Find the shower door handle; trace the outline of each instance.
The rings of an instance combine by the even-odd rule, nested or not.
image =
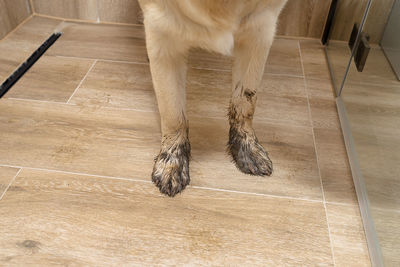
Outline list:
[[[351,50],[354,51],[354,56],[353,54],[355,64],[358,71],[361,72],[363,71],[370,49],[369,40],[370,39],[368,34],[364,32],[361,32],[360,36],[357,40],[359,30],[357,24],[355,23],[352,30],[348,44]]]
[[[369,54],[370,49],[369,40],[369,35],[363,32],[362,31],[359,41],[355,50],[354,59],[358,72],[362,72],[366,63],[367,58]]]

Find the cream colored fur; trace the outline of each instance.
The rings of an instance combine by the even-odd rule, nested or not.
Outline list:
[[[251,137],[257,142],[252,126],[252,117],[254,112],[256,99],[255,93],[260,83],[266,60],[274,37],[277,20],[280,13],[287,0],[139,0],[144,16],[144,22],[146,34],[146,41],[153,83],[160,111],[163,140],[187,140],[186,105],[186,94],[185,89],[187,65],[186,58],[188,51],[191,47],[199,47],[234,57],[231,109],[238,117],[234,120],[230,119],[231,126]],[[169,193],[162,189],[163,184],[172,190],[176,181],[171,172],[177,163],[171,159],[171,166],[163,165],[162,169],[155,170],[160,176],[161,182],[160,190],[164,193]],[[168,147],[162,147],[162,151],[168,151]]]

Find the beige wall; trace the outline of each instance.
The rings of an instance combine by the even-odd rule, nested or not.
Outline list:
[[[337,40],[348,41],[351,33],[352,28],[355,22],[360,23],[366,7],[368,0],[340,0],[338,4],[337,12],[331,38]],[[381,39],[383,32],[393,4],[394,0],[373,0],[367,20],[364,29],[365,32],[371,36],[370,43],[378,43]]]
[[[29,3],[29,0],[0,0],[0,38],[1,40],[4,36],[15,28],[32,13]]]
[[[321,38],[330,6],[332,0],[289,0],[280,17],[277,32],[278,35],[293,36],[300,37]]]
[[[110,22],[129,23],[134,24],[141,23],[141,15],[140,8],[136,0],[43,0],[32,0],[35,12],[41,14],[72,19],[106,22]],[[322,34],[326,17],[329,10],[330,0],[289,0],[281,16],[278,28],[278,35],[284,35],[304,37],[320,38]]]
[[[136,0],[31,0],[33,5],[33,9],[35,13],[69,19],[75,19],[91,21],[124,23],[133,24],[141,23],[142,19],[140,8]],[[322,35],[331,0],[289,0],[280,17],[277,33],[279,35],[299,37],[320,38]],[[338,6],[337,15],[331,39],[348,41],[353,24],[360,21],[366,5],[367,0],[340,0]],[[0,39],[13,29],[31,13],[29,6],[29,0],[0,0]],[[374,0],[372,6],[369,17],[366,24],[365,30],[370,34],[372,43],[378,42],[381,38],[385,25],[388,16],[394,0]]]
[[[136,0],[31,0],[33,5],[33,10],[35,13],[69,19],[75,19],[91,21],[124,23],[133,24],[141,23],[142,19],[140,8]],[[322,35],[331,0],[289,0],[280,17],[277,33],[279,35],[299,37],[320,38]],[[341,0],[338,5],[337,14],[331,39],[347,41],[349,38],[353,23],[360,21],[368,0]],[[0,0],[0,39],[13,29],[32,13],[28,4],[30,0]],[[370,34],[372,43],[377,43],[381,38],[386,22],[388,16],[394,0],[374,0],[371,9],[370,14],[365,27],[365,31]]]
[[[371,40],[370,42],[374,43],[378,43],[381,41],[387,21],[389,17],[391,10],[393,6],[394,0],[374,0],[372,3],[367,19],[366,23],[364,27],[364,31],[370,35]]]

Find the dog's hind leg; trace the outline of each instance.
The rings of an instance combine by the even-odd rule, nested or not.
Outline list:
[[[160,153],[156,156],[152,174],[152,180],[162,193],[173,196],[182,191],[190,183],[189,169],[190,147],[188,136],[188,125],[186,117],[186,93],[185,89],[186,75],[186,55],[187,49],[165,34],[151,28],[151,25],[146,25],[146,41],[153,83],[157,99],[161,120],[162,139]]]
[[[264,176],[272,174],[272,163],[268,156],[268,154],[258,141],[252,126],[253,115],[255,110],[257,95],[257,91],[263,75],[265,63],[269,53],[273,40],[277,15],[275,15],[264,12],[264,14],[259,14],[254,18],[250,16],[247,20],[241,27],[235,36],[233,75],[232,79],[233,83],[232,96],[229,108],[229,120],[230,126],[228,146],[228,151],[239,170],[247,174]]]

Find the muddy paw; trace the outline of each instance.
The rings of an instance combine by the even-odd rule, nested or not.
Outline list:
[[[252,136],[245,133],[241,132],[234,128],[231,128],[230,130],[228,146],[228,153],[230,154],[238,169],[244,173],[252,175],[263,176],[270,176],[273,170],[272,161],[269,159],[268,154],[263,147],[259,144],[257,139],[254,135]]]
[[[156,157],[152,175],[152,180],[155,185],[159,188],[160,192],[169,196],[172,197],[184,190],[186,186],[190,183],[189,169],[190,147],[189,142],[184,142],[186,143],[174,145],[171,147],[166,148],[162,148],[160,154]]]

